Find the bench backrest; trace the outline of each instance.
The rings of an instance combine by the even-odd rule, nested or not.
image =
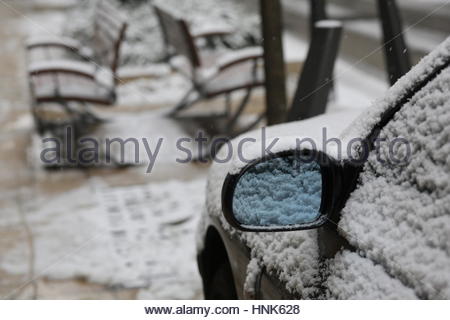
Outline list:
[[[92,46],[96,58],[101,65],[108,66],[115,73],[119,64],[120,48],[125,36],[127,25],[125,17],[115,8],[109,4],[106,0],[102,0],[98,2],[95,13],[94,24],[94,39]]]
[[[194,69],[200,66],[200,59],[192,36],[190,32],[188,24],[184,19],[177,17],[158,6],[154,5],[154,9],[159,21],[163,36],[167,58],[176,55],[181,55],[188,59],[189,62]]]

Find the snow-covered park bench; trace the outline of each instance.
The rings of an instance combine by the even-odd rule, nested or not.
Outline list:
[[[189,107],[200,101],[217,97],[222,95],[226,96],[226,110],[224,114],[226,120],[225,131],[231,132],[237,123],[249,100],[252,90],[264,84],[264,76],[260,66],[263,56],[263,51],[261,47],[251,47],[224,53],[212,52],[208,50],[200,50],[196,43],[201,39],[210,39],[214,37],[222,38],[232,32],[229,28],[212,28],[199,31],[192,31],[187,21],[179,17],[159,6],[153,5],[158,18],[164,39],[167,60],[173,69],[187,77],[191,83],[191,88],[171,112],[169,116],[177,116],[180,111]],[[234,112],[231,111],[231,94],[239,90],[245,90],[245,94]],[[255,124],[263,118],[263,114],[256,119]]]
[[[95,121],[100,119],[88,111],[88,104],[93,103],[99,105],[112,105],[116,99],[116,87],[118,80],[116,73],[119,61],[120,48],[123,41],[127,25],[125,17],[106,1],[98,1],[93,20],[94,28],[93,37],[88,45],[83,45],[74,39],[54,36],[42,36],[29,39],[27,45],[29,62],[28,71],[33,109],[39,131],[49,130],[48,122],[42,115],[40,108],[49,104],[58,105],[65,111],[67,116],[82,121]],[[78,108],[71,108],[75,104]]]

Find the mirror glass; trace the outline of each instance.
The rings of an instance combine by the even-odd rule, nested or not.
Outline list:
[[[274,158],[259,163],[249,168],[240,178],[235,188],[232,205],[234,217],[241,225],[252,228],[257,227],[292,227],[313,222],[319,217],[320,213],[322,190],[322,177],[320,165],[316,162],[297,155]]]

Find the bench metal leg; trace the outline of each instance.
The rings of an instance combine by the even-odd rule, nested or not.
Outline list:
[[[248,88],[246,91],[244,96],[240,102],[235,113],[228,119],[225,126],[220,133],[224,138],[231,139],[237,136],[254,128],[266,117],[266,113],[264,112],[261,114],[254,120],[250,123],[244,127],[235,130],[239,119],[249,102],[253,89],[254,88]],[[198,161],[212,159],[220,148],[221,144],[214,143],[215,148],[214,150],[212,141],[209,146],[207,151],[201,156],[201,160],[199,159],[194,159]],[[229,95],[227,95],[227,103],[230,103],[229,99]],[[213,142],[216,139],[212,139]]]
[[[59,152],[59,159],[57,163],[44,165],[46,170],[67,169],[87,169],[95,167],[127,168],[136,165],[133,163],[127,163],[119,161],[114,157],[107,153],[104,148],[101,148],[93,150],[92,159],[99,159],[86,162],[79,158],[80,145],[79,142],[83,135],[78,124],[68,123],[65,125],[60,125],[50,132],[51,135],[62,142],[62,148]]]
[[[232,109],[232,101],[231,96],[232,98],[232,93],[230,92],[225,94],[225,113],[227,118],[229,118],[231,115]]]
[[[248,88],[250,89],[247,89],[245,95],[241,101],[236,111],[232,117],[228,120],[227,125],[227,131],[232,132],[239,118],[243,112],[248,103],[252,93],[252,88]]]
[[[88,104],[82,104],[83,110],[76,110],[66,101],[55,101],[69,116],[69,120],[62,122],[47,121],[38,116],[36,109],[40,105],[33,100],[32,111],[39,134],[42,135],[47,132],[53,137],[61,141],[62,150],[59,151],[59,159],[58,163],[45,165],[45,170],[53,170],[65,168],[68,169],[87,169],[93,167],[98,167],[111,166],[115,168],[126,168],[135,164],[121,162],[109,155],[102,149],[94,150],[93,159],[99,159],[100,162],[84,163],[78,159],[78,152],[80,147],[79,143],[79,139],[86,135],[95,126],[109,121],[108,120],[100,118],[91,111]]]
[[[184,109],[191,106],[197,102],[202,98],[194,86],[193,88],[189,89],[179,102],[176,105],[166,116],[173,117],[178,113]],[[190,97],[196,92],[198,96],[194,99]]]

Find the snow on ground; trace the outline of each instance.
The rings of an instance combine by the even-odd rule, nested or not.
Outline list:
[[[189,133],[183,130],[180,122],[166,117],[166,108],[146,111],[120,112],[113,111],[109,112],[103,111],[100,115],[108,121],[81,138],[79,151],[95,147],[91,140],[83,142],[83,138],[93,139],[98,143],[99,157],[99,166],[111,167],[111,163],[105,163],[105,152],[108,147],[111,152],[111,156],[122,163],[131,165],[130,170],[139,175],[151,177],[158,180],[173,176],[185,179],[204,174],[203,169],[185,162],[189,156],[194,157],[198,154],[198,144]],[[42,139],[49,136],[41,137],[35,133],[28,151],[29,163],[40,180],[50,179],[51,173],[46,172],[41,157],[44,151],[59,146],[53,141],[43,143]],[[13,127],[17,127],[31,124],[31,117],[25,117],[17,120]],[[65,137],[59,139],[61,148],[65,148]],[[45,152],[44,158],[49,159],[53,157],[50,153]],[[180,139],[185,139],[178,145]],[[85,159],[91,159],[88,155]]]
[[[34,275],[54,279],[83,278],[90,282],[121,288],[141,288],[137,298],[148,299],[192,299],[201,297],[201,285],[195,258],[195,232],[204,202],[205,179],[203,174],[194,170],[187,164],[176,164],[176,140],[186,135],[176,122],[163,116],[163,109],[143,112],[123,113],[112,112],[107,116],[112,120],[101,127],[91,136],[101,140],[107,138],[146,138],[153,150],[157,139],[164,138],[153,170],[144,184],[124,187],[110,187],[102,177],[90,178],[78,188],[53,196],[41,195],[33,201],[34,194],[25,187],[23,196],[27,222],[31,229],[34,246]],[[23,250],[22,243],[18,243],[2,254],[0,268],[11,274],[26,274],[28,269],[28,255]],[[67,180],[71,172],[46,172],[40,165],[38,157],[42,147],[40,138],[36,137],[32,146],[34,169],[38,181],[56,182],[64,176]],[[17,129],[30,127],[30,116],[23,116],[9,127]],[[7,215],[8,219],[1,218],[0,225],[5,228],[18,223],[16,215]],[[128,169],[141,176],[145,176],[146,165]],[[148,159],[141,142],[139,152],[142,164],[148,164]],[[132,178],[124,176],[126,180],[132,181]],[[151,178],[160,176],[156,181]]]
[[[177,164],[176,159],[185,155],[177,149],[177,140],[184,137],[190,137],[181,128],[178,122],[164,116],[167,110],[159,109],[159,110],[118,114],[111,113],[108,118],[112,120],[98,128],[91,136],[95,137],[102,141],[109,137],[110,139],[119,138],[125,140],[129,138],[134,138],[139,140],[139,164],[144,165],[148,165],[148,154],[146,148],[142,139],[146,139],[149,149],[156,152],[159,141],[161,141],[155,164],[155,170],[159,165],[170,166],[174,166]],[[126,149],[125,156],[132,160],[135,155],[134,150],[134,145],[129,144],[130,149]],[[185,142],[184,146],[189,146]]]
[[[179,74],[168,74],[155,78],[143,78],[134,80],[123,84],[118,87],[118,98],[117,103],[120,105],[132,106],[147,105],[175,105],[190,88],[190,83],[186,78]]]
[[[370,73],[370,69],[366,69],[362,66],[349,63],[343,60],[338,60],[336,64],[334,76],[335,84],[335,91],[330,94],[334,97],[327,109],[328,112],[335,110],[350,109],[365,109],[376,99],[384,95],[388,87],[388,85],[384,79],[380,79]]]
[[[109,187],[99,179],[92,179],[86,185],[52,198],[39,198],[24,204],[27,209],[27,220],[33,234],[35,255],[34,274],[52,279],[85,278],[89,281],[111,286],[131,288],[144,288],[140,296],[147,299],[176,298],[192,299],[201,297],[201,284],[195,262],[195,248],[194,231],[204,199],[203,195],[204,183],[203,179],[186,182],[174,181],[126,187]],[[28,269],[28,260],[17,244],[8,251],[2,253],[0,268],[12,274],[26,274]]]

